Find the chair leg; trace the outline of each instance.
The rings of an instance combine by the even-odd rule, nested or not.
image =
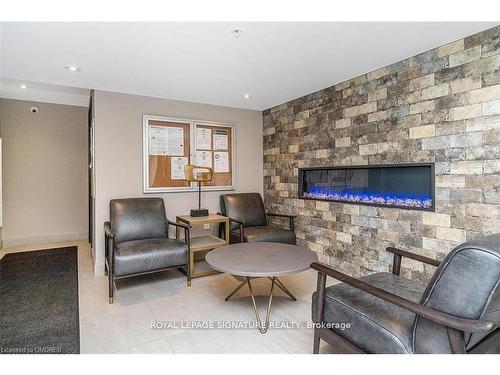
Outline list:
[[[187,287],[191,287],[191,261],[189,260],[187,264],[187,270],[186,274],[187,278]]]
[[[313,354],[319,354],[320,344],[320,338],[317,332],[317,330],[315,327],[314,329]]]
[[[108,271],[109,290],[109,297],[108,302],[109,304],[113,304],[114,300],[114,296],[113,295],[114,291],[113,278],[112,272],[110,272]]]

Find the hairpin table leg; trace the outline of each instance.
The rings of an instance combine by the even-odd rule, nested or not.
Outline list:
[[[281,280],[277,277],[275,277],[276,285],[284,292],[294,301],[296,301],[296,297],[290,292]],[[270,276],[269,279],[271,279]]]
[[[247,283],[247,279],[245,279],[225,298],[225,301],[227,301],[236,293]]]
[[[270,288],[268,304],[267,308],[266,315],[265,325],[263,326],[258,309],[251,285],[250,278],[246,278],[249,288],[250,293],[256,318],[259,325],[259,330],[262,334],[266,333],[269,327],[270,316],[272,303],[273,291],[276,280],[274,276],[272,279],[271,288]]]

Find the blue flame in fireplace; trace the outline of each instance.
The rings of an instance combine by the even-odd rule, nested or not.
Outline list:
[[[335,201],[381,205],[405,207],[412,208],[424,208],[428,209],[432,208],[432,200],[431,196],[414,194],[410,195],[393,194],[389,193],[382,194],[353,191],[348,191],[334,192],[327,189],[316,188],[312,188],[308,191],[303,193],[304,198],[308,198]]]

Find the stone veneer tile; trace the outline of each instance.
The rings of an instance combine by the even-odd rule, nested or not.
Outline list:
[[[442,239],[451,241],[460,242],[465,242],[466,240],[466,231],[461,229],[447,228],[441,227],[437,227],[436,230],[436,236],[438,239]]]
[[[465,147],[478,146],[482,145],[483,141],[483,134],[479,132],[475,133],[455,134],[450,136],[450,147],[454,148],[459,147]]]
[[[431,150],[448,149],[450,146],[450,137],[448,136],[437,136],[439,137],[427,138],[422,140],[422,149],[425,150]]]
[[[368,101],[374,101],[381,100],[387,98],[387,88],[385,87],[372,91],[368,92]]]
[[[464,39],[461,39],[456,41],[437,48],[436,51],[436,56],[438,57],[442,57],[455,53],[460,52],[464,50]]]
[[[436,125],[432,124],[431,125],[427,125],[416,127],[410,128],[409,131],[409,139],[426,138],[435,136],[435,126]]]
[[[486,160],[488,161],[484,161],[484,173],[487,174],[500,173],[500,160]]]
[[[451,250],[450,241],[446,240],[445,240],[423,237],[422,239],[423,241],[422,246],[424,249],[431,250],[437,253],[447,253]]]
[[[409,85],[409,90],[411,91],[420,90],[434,85],[434,74],[428,74],[428,75],[410,80]]]
[[[423,215],[423,221],[422,219],[423,224],[427,225],[436,226],[446,227],[450,227],[450,215],[446,214],[442,214],[429,212],[424,212]]]
[[[451,161],[451,174],[465,175],[470,174],[483,174],[483,161]]]
[[[486,102],[481,104],[481,112],[483,116],[488,116],[500,114],[500,100],[493,100],[495,101]]]
[[[352,242],[352,238],[351,234],[347,233],[339,232],[337,232],[336,237],[338,241],[347,243],[351,244]]]
[[[436,183],[436,187],[457,188],[465,188],[466,184],[466,181],[465,176],[461,175],[437,175],[435,183]]]
[[[482,85],[485,87],[493,85],[500,84],[500,70],[498,70],[498,71],[486,73],[482,75]]]
[[[500,99],[500,85],[495,85],[479,89],[470,91],[467,96],[470,103],[475,103],[486,102],[494,100]]]
[[[367,121],[370,122],[377,122],[387,120],[388,116],[388,114],[386,110],[384,111],[382,111],[370,113],[368,115]]]
[[[346,118],[344,119],[340,119],[335,122],[336,129],[337,128],[344,128],[349,127],[351,123],[351,119],[350,118]]]
[[[349,137],[343,137],[345,138],[341,138],[335,139],[335,147],[339,147],[337,148],[344,147],[349,147],[351,144],[351,138]]]
[[[298,244],[315,251],[338,269],[355,276],[390,269],[391,256],[384,249],[388,246],[394,246],[441,259],[456,245],[465,240],[500,231],[500,127],[499,103],[500,99],[500,53],[498,41],[500,25],[483,32],[461,39],[306,96],[264,111],[264,199],[267,210],[295,213]],[[407,163],[418,162],[435,162],[436,212],[427,212],[298,199],[298,167]],[[402,275],[421,281],[427,280],[433,270],[416,262],[403,262]]]
[[[343,213],[354,215],[359,215],[360,211],[360,206],[358,205],[344,204],[343,207]]]
[[[467,215],[471,216],[484,217],[500,219],[500,206],[496,204],[473,203],[469,203],[465,205],[465,210]]]
[[[449,120],[451,121],[455,121],[473,118],[482,116],[481,115],[481,105],[479,104],[471,104],[473,105],[469,105],[460,107],[451,108],[449,112]]]
[[[371,103],[367,103],[360,105],[344,109],[344,116],[347,117],[354,117],[363,114],[373,112],[377,110],[377,103],[375,102],[369,102]]]
[[[445,96],[449,94],[449,84],[445,83],[442,84],[433,86],[422,90],[422,97],[421,95],[422,100],[427,100],[434,99],[440,97]]]
[[[462,79],[458,79],[450,82],[449,84],[450,86],[450,90],[452,94],[459,93],[467,91],[469,91],[481,88],[481,79],[480,75],[475,75],[477,76],[470,76]]]
[[[450,68],[470,62],[477,60],[481,57],[481,46],[476,46],[476,47],[462,51],[463,52],[458,52],[449,56],[449,66]]]
[[[410,107],[410,114],[416,114],[425,112],[432,111],[435,109],[435,104],[434,100],[427,100],[429,101],[424,101],[417,103],[411,104]]]

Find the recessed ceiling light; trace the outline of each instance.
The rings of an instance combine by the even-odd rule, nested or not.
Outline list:
[[[26,89],[27,87],[27,85],[25,84],[20,84],[20,88],[22,89]]]
[[[236,28],[238,29],[233,29],[232,32],[233,36],[237,38],[238,38],[242,35],[243,31],[243,30]]]
[[[82,69],[78,67],[73,65],[67,65],[69,66],[64,67],[68,70],[72,72],[80,72],[81,70]]]
[[[252,95],[248,93],[244,93],[246,94],[243,94],[243,98],[245,99],[249,99],[253,96]]]

